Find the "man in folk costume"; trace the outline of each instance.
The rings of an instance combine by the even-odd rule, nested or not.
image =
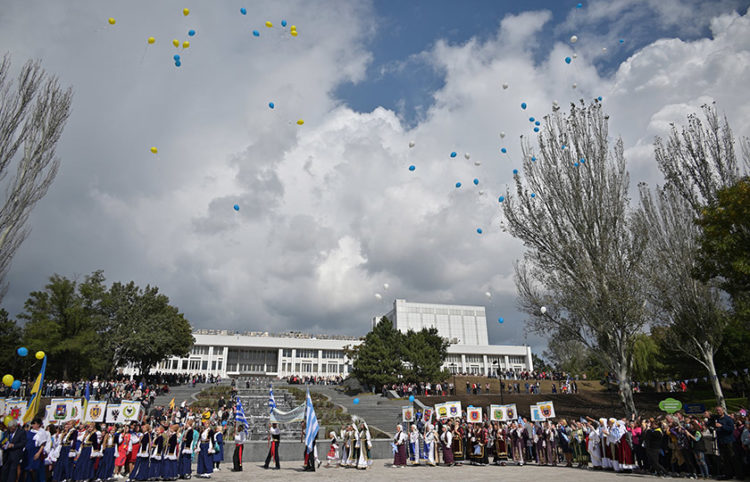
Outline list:
[[[213,471],[213,455],[215,451],[213,444],[214,432],[207,419],[202,422],[204,424],[199,436],[198,456],[197,473],[199,477],[206,478],[210,478]]]
[[[369,430],[365,422],[360,423],[359,442],[360,446],[357,464],[357,469],[367,469],[371,464],[370,454],[371,440]]]
[[[182,430],[178,440],[180,448],[180,452],[178,464],[178,477],[182,479],[189,479],[192,475],[192,458],[198,447],[199,435],[198,431],[194,429],[194,419],[188,419]]]
[[[422,436],[419,432],[417,427],[415,424],[411,424],[410,428],[409,437],[409,460],[412,465],[420,465],[420,439]]]
[[[165,445],[164,428],[160,425],[156,427],[153,437],[152,446],[150,453],[149,464],[149,479],[158,479],[162,477],[163,460]]]
[[[179,426],[175,424],[169,427],[169,429],[165,436],[166,445],[164,453],[162,475],[163,480],[176,480],[179,476],[178,468],[180,453],[180,445],[178,441],[178,433]]]
[[[16,482],[19,469],[21,466],[23,456],[27,441],[27,432],[18,426],[18,421],[14,419],[8,422],[8,429],[1,440],[3,441],[2,448],[3,464],[0,472],[3,482]]]
[[[220,424],[214,432],[213,443],[214,449],[215,451],[213,455],[214,469],[216,471],[220,471],[220,464],[224,458],[224,429],[221,425],[221,421]]]
[[[268,439],[269,447],[269,451],[267,457],[265,461],[264,468],[268,469],[270,461],[273,459],[275,463],[275,468],[280,470],[279,456],[280,430],[277,423],[273,423],[269,426]]]
[[[626,428],[624,421],[620,420],[617,423],[619,437],[616,443],[617,456],[621,472],[622,471],[631,471],[636,468],[635,459],[634,461],[632,446],[632,435]]]
[[[546,435],[543,428],[538,422],[533,423],[533,438],[535,446],[536,459],[537,465],[546,465]]]
[[[577,467],[580,468],[587,467],[589,462],[589,454],[587,448],[587,440],[590,430],[582,423],[571,422],[571,428],[573,429],[571,433],[571,446],[573,453],[574,462],[578,464]]]
[[[435,459],[436,443],[438,438],[431,423],[428,423],[425,427],[424,440],[426,460],[427,465],[435,467]]]
[[[403,429],[402,425],[397,425],[397,430],[393,440],[395,446],[395,450],[393,466],[396,467],[401,467],[406,466],[406,462],[407,458],[406,453],[407,436]]]
[[[92,451],[91,452],[92,469],[96,475],[98,467],[101,462],[101,458],[103,454],[102,444],[103,434],[99,429],[98,424],[95,423],[94,426],[95,435],[93,439]]]
[[[452,447],[452,443],[453,435],[448,425],[442,425],[442,433],[440,437],[441,447],[442,447],[443,459],[445,465],[450,466],[454,466],[454,460]]]
[[[591,460],[592,466],[594,470],[599,470],[603,469],[602,461],[601,440],[600,430],[589,423],[589,429],[587,445],[587,450]]]
[[[604,418],[600,418],[598,430],[599,434],[601,461],[601,465],[602,469],[607,470],[611,469],[612,465],[608,450],[607,443],[609,432],[607,425],[607,420]]]
[[[242,470],[242,460],[244,444],[246,440],[245,426],[243,424],[239,424],[235,423],[235,433],[234,435],[235,447],[233,455],[233,471],[237,472]]]

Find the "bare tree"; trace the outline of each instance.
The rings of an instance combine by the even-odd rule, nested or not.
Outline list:
[[[530,328],[539,333],[565,337],[580,342],[598,356],[606,368],[616,374],[621,401],[628,415],[635,413],[631,382],[634,341],[646,322],[643,287],[639,275],[644,253],[645,234],[634,230],[628,216],[628,192],[629,176],[626,171],[621,139],[610,149],[607,120],[598,101],[588,106],[581,102],[580,107],[574,104],[566,117],[557,108],[546,119],[539,139],[539,154],[535,154],[527,142],[523,142],[523,176],[515,174],[515,196],[508,190],[503,207],[505,218],[503,225],[512,235],[522,240],[527,248],[524,259],[516,264],[516,281],[521,309],[528,314]]]
[[[649,284],[648,301],[654,313],[654,318],[669,328],[666,332],[673,347],[697,361],[707,370],[717,402],[722,406],[726,407],[721,385],[716,373],[714,357],[720,346],[724,329],[728,320],[727,301],[718,288],[693,278],[692,274],[699,245],[700,228],[694,223],[694,212],[687,200],[671,185],[661,189],[657,187],[655,199],[646,185],[640,184],[641,207],[636,217],[648,234],[647,256],[650,262],[643,264],[645,278]]]
[[[48,75],[41,67],[39,62],[28,61],[22,68],[15,83],[8,79],[11,67],[9,55],[5,54],[0,65],[0,185],[4,193],[4,203],[0,211],[0,302],[7,290],[6,277],[14,254],[29,233],[26,223],[33,207],[46,193],[57,173],[60,161],[55,156],[55,149],[69,114],[72,97],[72,89],[62,90],[56,77]],[[8,176],[14,170],[14,175]]]

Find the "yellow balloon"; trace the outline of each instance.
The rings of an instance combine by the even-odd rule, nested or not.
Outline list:
[[[108,21],[108,22],[110,25],[114,25],[116,22],[117,21],[113,18],[109,18]]]
[[[298,125],[302,125],[304,124],[304,120],[303,119],[299,119],[297,122]]]
[[[41,351],[37,351],[35,355],[36,359],[40,360],[44,359],[45,355],[45,352]]]
[[[9,423],[13,420],[13,417],[11,415],[7,415],[3,420],[4,423],[6,427],[7,427]]]
[[[155,147],[151,147],[150,150],[153,154],[157,154],[158,150],[157,147],[153,146]]]
[[[154,44],[155,42],[155,38],[153,37],[149,37],[148,39],[148,43],[150,44]]]
[[[296,37],[298,35],[297,31],[292,31],[290,32],[292,36]]]
[[[172,42],[175,47],[179,47],[180,44],[178,40],[174,38]]]
[[[291,31],[296,31],[296,27],[295,25],[291,25],[290,28]]]
[[[190,12],[191,11],[187,8],[184,8],[183,10],[183,14],[184,16],[188,16]]]
[[[184,41],[182,45],[182,46],[184,49],[189,48],[190,44],[189,41]]]
[[[265,26],[269,28],[273,27],[273,26],[272,22],[268,21],[266,21],[265,24]]]
[[[2,380],[3,384],[9,387],[13,384],[14,380],[14,378],[12,375],[8,374],[7,374],[3,376]]]

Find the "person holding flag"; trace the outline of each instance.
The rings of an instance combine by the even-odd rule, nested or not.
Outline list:
[[[303,470],[308,471],[315,471],[316,458],[315,456],[316,448],[315,446],[319,429],[319,426],[310,395],[309,388],[308,386],[306,399],[305,422],[305,432],[306,460],[307,464]]]
[[[235,447],[233,455],[233,471],[237,472],[242,470],[242,462],[243,446],[246,439],[246,433],[247,421],[241,400],[238,398],[235,410]]]
[[[268,469],[270,461],[273,458],[275,462],[276,469],[279,470],[280,468],[278,449],[278,445],[280,441],[280,431],[276,423],[269,424],[268,443],[269,441],[269,451],[264,465],[264,469]]]

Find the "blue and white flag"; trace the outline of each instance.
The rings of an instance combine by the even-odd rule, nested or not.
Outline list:
[[[248,425],[245,413],[240,399],[238,398],[236,406],[235,421],[243,425],[245,433],[247,431]]]
[[[309,453],[312,451],[312,447],[319,430],[319,426],[310,395],[308,386],[306,401],[305,434],[306,432],[305,443]]]
[[[273,389],[272,385],[270,385],[269,396],[268,404],[269,408],[269,413],[272,413],[275,408],[277,408],[277,406],[273,393]]]

